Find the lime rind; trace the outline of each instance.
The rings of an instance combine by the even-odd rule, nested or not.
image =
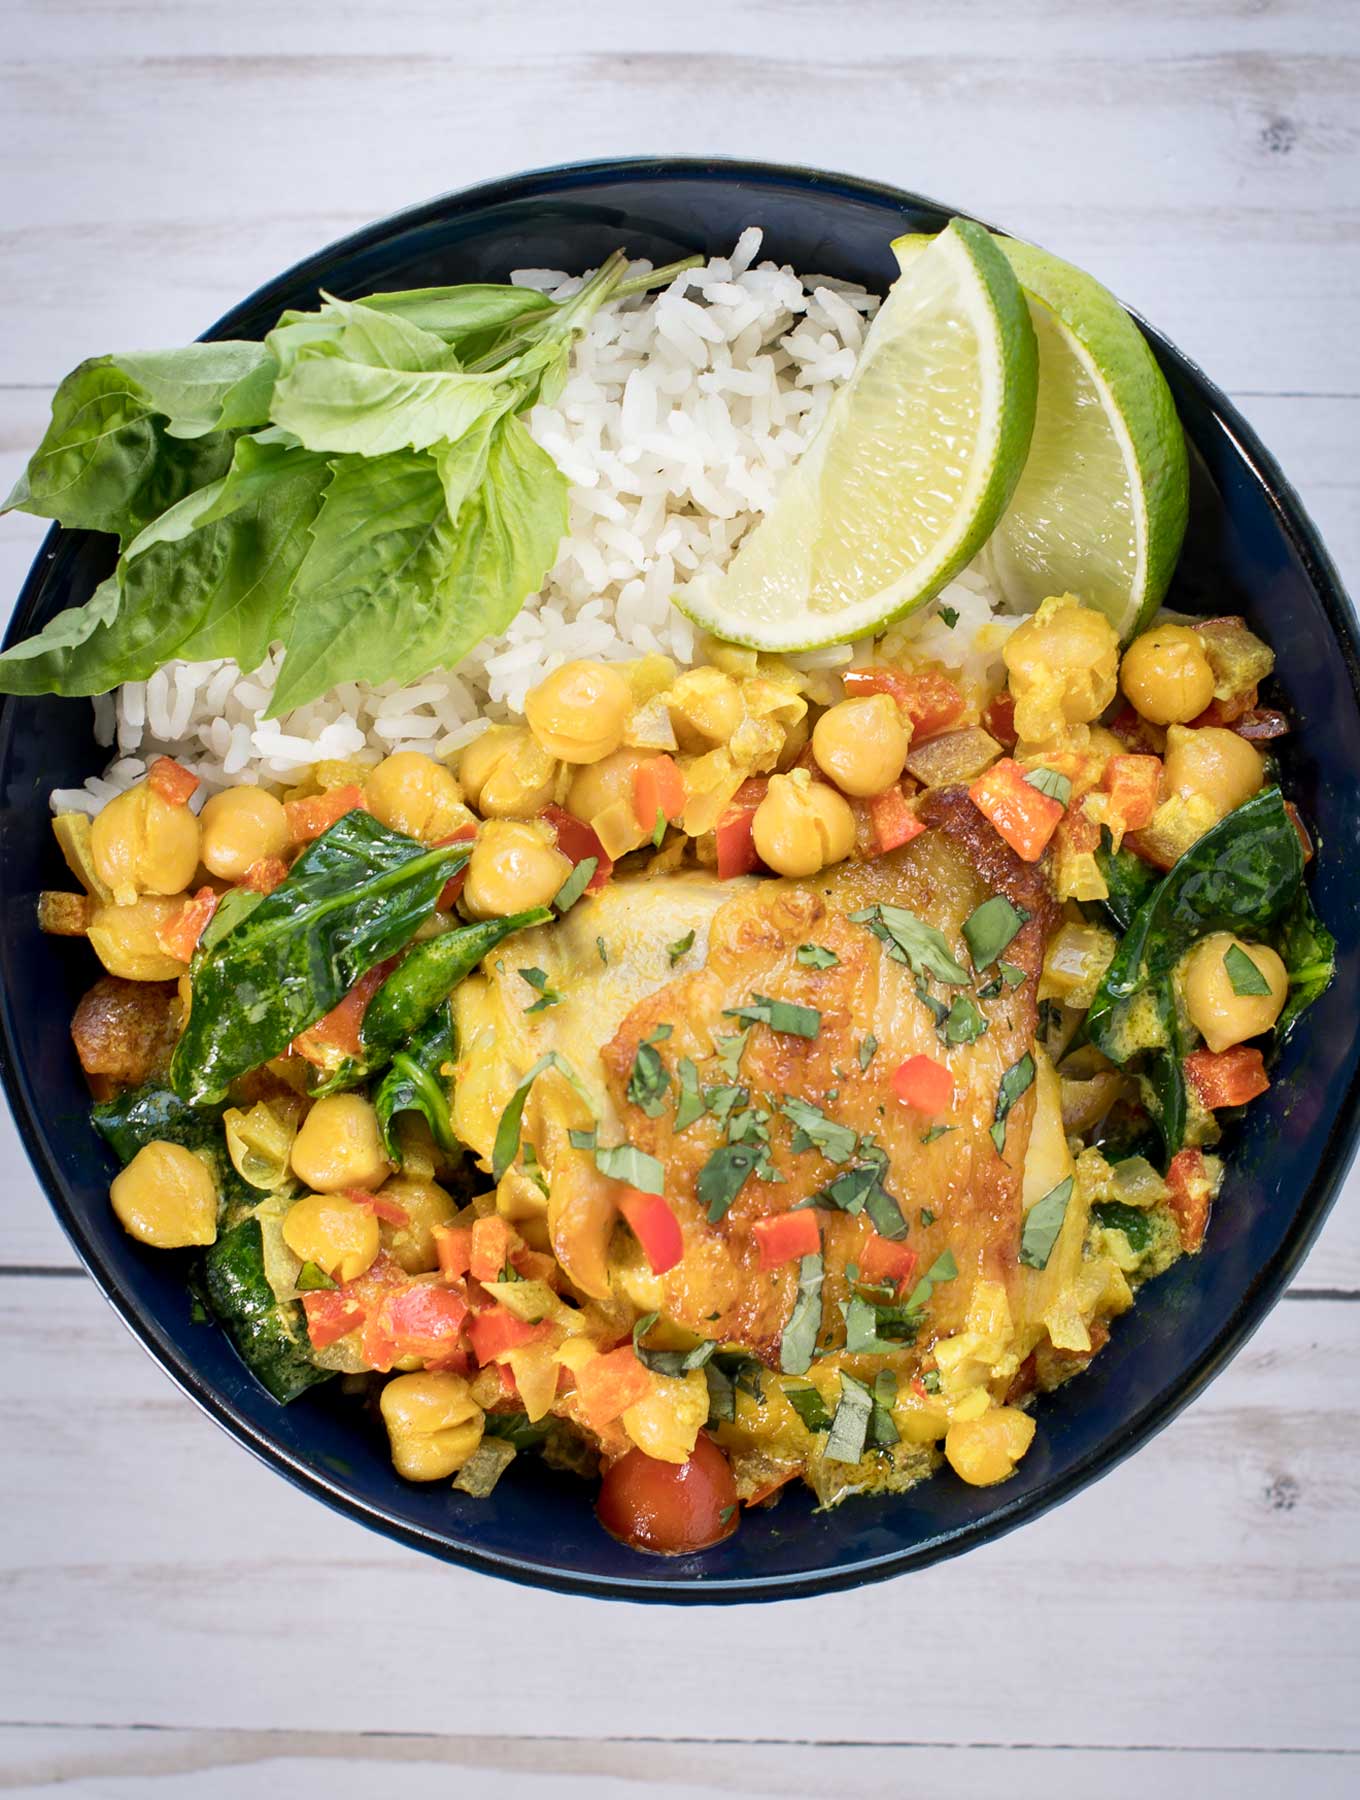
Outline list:
[[[690,585],[675,601],[697,625],[728,641],[770,651],[807,651],[873,633],[926,603],[975,557],[1005,511],[1025,464],[1037,403],[1038,355],[1029,309],[1010,264],[984,227],[959,218],[932,242],[910,274],[895,285],[869,332],[855,374],[834,400],[813,444],[787,478],[771,511],[747,536],[724,575]],[[951,452],[964,471],[906,463],[890,484],[876,479],[875,451],[893,455],[895,412],[923,403],[929,387],[894,398],[893,380],[916,361],[929,375],[931,352],[938,353],[937,377],[974,386],[970,394],[949,396],[972,421],[972,440]],[[920,529],[932,503],[942,505],[942,515],[928,536]],[[885,531],[876,528],[884,504],[900,508]],[[856,488],[868,496],[857,520]],[[957,489],[940,501],[952,476]]]

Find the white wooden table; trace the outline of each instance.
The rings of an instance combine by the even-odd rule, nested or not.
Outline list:
[[[6,1122],[0,1128],[0,1483],[5,1604],[0,1667],[0,1790],[226,1800],[281,1777],[299,1798],[376,1791],[424,1800],[471,1776],[484,1796],[658,1789],[674,1795],[1318,1795],[1360,1792],[1360,1385],[1360,1182],[1352,1181],[1297,1285],[1230,1370],[1172,1429],[1092,1491],[1006,1541],[894,1585],[775,1608],[663,1611],[549,1597],[440,1567],[326,1512],[256,1464],[197,1414],[127,1336],[75,1266]],[[1349,0],[1160,0],[1121,5],[801,0],[649,6],[632,0],[287,0],[5,0],[0,7],[0,481],[6,489],[42,430],[50,387],[79,358],[110,348],[182,343],[265,277],[346,230],[425,195],[527,166],[642,150],[742,154],[853,170],[957,201],[1084,263],[1161,326],[1241,403],[1294,480],[1354,587],[1360,580],[1360,10]],[[42,526],[19,516],[0,521],[0,593],[15,593]]]

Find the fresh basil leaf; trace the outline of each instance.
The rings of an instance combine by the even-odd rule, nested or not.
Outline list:
[[[1028,1051],[1006,1070],[1001,1077],[990,1134],[998,1154],[1004,1154],[1006,1135],[1006,1122],[1011,1109],[1033,1083],[1035,1076],[1035,1063],[1032,1055]]]
[[[1064,1221],[1074,1185],[1073,1177],[1068,1177],[1046,1194],[1029,1209],[1024,1218],[1019,1262],[1040,1271],[1046,1267]]]
[[[796,961],[802,966],[820,970],[824,970],[838,965],[839,959],[835,953],[823,946],[811,943],[801,945],[796,952]]]
[[[1108,828],[1102,826],[1099,844],[1094,853],[1098,867],[1107,885],[1108,895],[1101,904],[1118,933],[1128,931],[1135,915],[1159,883],[1159,875],[1152,866],[1126,848],[1114,851],[1112,838]]]
[[[595,1146],[595,1163],[600,1172],[609,1178],[619,1180],[647,1194],[664,1195],[664,1167],[658,1159],[630,1144],[625,1143],[617,1146]]]
[[[988,1030],[988,1022],[971,998],[959,995],[954,1001],[940,1028],[940,1035],[949,1045],[965,1045],[973,1043]]]
[[[1139,1255],[1150,1246],[1153,1236],[1153,1220],[1148,1211],[1115,1201],[1097,1203],[1091,1207],[1091,1220],[1102,1229],[1117,1230],[1124,1234],[1134,1254]]]
[[[887,953],[896,960],[909,965],[914,973],[921,977],[931,976],[945,985],[967,985],[969,975],[953,958],[947,941],[941,932],[926,924],[906,909],[888,904],[878,904],[849,915],[853,922],[862,923],[887,946]]]
[[[793,1309],[781,1337],[780,1366],[784,1374],[804,1374],[812,1362],[822,1318],[822,1289],[824,1278],[824,1262],[822,1254],[818,1252],[802,1257],[799,1264],[797,1293]]]
[[[487,353],[508,328],[553,311],[555,302],[537,290],[498,284],[467,284],[369,295],[359,305],[404,320],[436,336],[455,349],[464,365]]]
[[[1029,920],[1030,914],[1023,909],[1017,908],[1004,895],[994,895],[979,906],[963,924],[962,931],[975,969],[980,971],[995,962]]]
[[[484,1415],[484,1435],[508,1442],[517,1450],[524,1451],[541,1447],[548,1437],[551,1425],[547,1419],[536,1423],[529,1421],[527,1413],[517,1411],[513,1412],[489,1412]]]
[[[295,1285],[299,1292],[326,1291],[337,1289],[338,1283],[314,1262],[304,1261],[295,1280]]]
[[[779,1103],[779,1110],[795,1128],[792,1140],[792,1150],[797,1154],[815,1148],[833,1163],[845,1163],[855,1152],[859,1138],[854,1130],[829,1117],[818,1106],[789,1094]]]
[[[680,1378],[695,1369],[703,1368],[711,1359],[718,1347],[715,1341],[705,1340],[685,1351],[660,1351],[647,1348],[639,1341],[657,1322],[659,1315],[653,1311],[637,1320],[633,1326],[632,1339],[634,1353],[639,1362],[653,1373],[672,1378]]]
[[[695,942],[696,931],[692,929],[682,937],[668,946],[667,952],[670,965],[674,967],[692,949]]]
[[[1289,985],[1288,997],[1275,1028],[1275,1042],[1282,1043],[1305,1010],[1327,989],[1334,977],[1336,945],[1334,938],[1317,916],[1305,887],[1301,883],[1298,894],[1279,924],[1276,947],[1288,971]]]
[[[1246,952],[1235,943],[1230,945],[1223,955],[1223,965],[1235,995],[1242,997],[1270,996],[1271,986],[1257,965]]]
[[[676,1065],[679,1088],[673,1124],[673,1132],[678,1133],[686,1129],[700,1118],[706,1110],[705,1098],[699,1087],[698,1069],[690,1057],[681,1057]]]
[[[832,1421],[820,1392],[813,1385],[791,1386],[785,1384],[782,1391],[807,1430],[811,1432],[829,1431]]]
[[[174,350],[116,354],[110,361],[134,382],[147,399],[153,412],[165,416],[169,435],[184,439],[201,438],[225,428],[252,429],[267,424],[276,365],[265,345],[251,341],[218,340],[190,344]]]
[[[858,1051],[858,1061],[862,1070],[866,1070],[873,1059],[879,1047],[877,1039],[872,1033],[868,1033],[861,1042]]]
[[[170,1078],[175,1091],[194,1103],[221,1099],[231,1081],[281,1053],[298,1034],[332,1009],[371,966],[398,951],[433,908],[446,881],[468,860],[468,844],[430,849],[384,826],[365,810],[357,809],[344,816],[301,854],[285,880],[224,936],[193,959],[191,1013],[171,1059]]]
[[[908,1297],[905,1310],[910,1313],[920,1313],[932,1297],[935,1286],[956,1278],[958,1273],[956,1261],[952,1252],[946,1248],[934,1261],[923,1277],[919,1280]]]
[[[873,1410],[873,1399],[870,1391],[846,1372],[840,1371],[840,1396],[823,1452],[824,1460],[850,1464],[858,1463],[864,1455],[870,1418]]]
[[[745,1087],[737,1085],[708,1087],[703,1092],[704,1108],[724,1127],[728,1126],[734,1113],[749,1101],[749,1092]]]
[[[760,1161],[759,1151],[745,1144],[728,1144],[717,1146],[699,1172],[696,1183],[696,1196],[706,1208],[709,1223],[717,1223],[725,1216],[740,1189]]]
[[[556,1051],[549,1051],[535,1062],[518,1084],[499,1122],[493,1148],[492,1179],[498,1183],[518,1155],[524,1108],[531,1088],[540,1075],[551,1068],[567,1080],[589,1109],[592,1105],[588,1091],[570,1063]],[[595,1145],[594,1133],[570,1132],[571,1141],[575,1144],[578,1137],[585,1135],[592,1150]]]
[[[710,1427],[725,1422],[734,1422],[736,1414],[734,1381],[719,1361],[712,1358],[703,1366],[709,1397],[709,1408],[707,1423]]]
[[[879,1235],[898,1242],[907,1235],[907,1225],[898,1202],[882,1183],[888,1160],[881,1153],[844,1172],[804,1203],[835,1208],[854,1216],[862,1211],[866,1212]]]
[[[1060,806],[1067,807],[1070,801],[1072,785],[1069,776],[1049,767],[1041,766],[1029,772],[1024,778],[1026,783],[1044,795],[1057,801]]]
[[[584,894],[599,866],[599,857],[588,856],[575,865],[571,873],[565,880],[555,896],[552,904],[561,915],[567,913]]]
[[[627,1099],[648,1117],[657,1118],[663,1112],[671,1077],[654,1045],[672,1036],[672,1026],[662,1025],[638,1043],[627,1086]]]
[[[374,1105],[386,1150],[393,1161],[400,1161],[400,1148],[395,1128],[395,1117],[411,1110],[424,1116],[435,1144],[447,1154],[456,1155],[461,1151],[451,1123],[454,1035],[451,1005],[445,1000],[423,1021],[406,1043],[391,1054],[389,1066],[374,1095]]]
[[[715,1053],[717,1061],[730,1082],[736,1082],[739,1077],[740,1061],[750,1034],[749,1025],[745,1030],[726,1036],[718,1036],[715,1040]]]
[[[808,1039],[815,1039],[820,1031],[821,1015],[816,1009],[754,994],[751,1001],[741,1006],[724,1010],[723,1016],[768,1025],[771,1030]]]
[[[875,1377],[872,1393],[873,1405],[868,1434],[870,1444],[877,1448],[889,1448],[901,1440],[892,1413],[896,1400],[898,1387],[897,1376],[892,1370],[882,1370]]]

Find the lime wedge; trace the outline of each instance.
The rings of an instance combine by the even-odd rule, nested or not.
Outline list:
[[[1104,612],[1126,640],[1148,622],[1168,588],[1184,536],[1188,504],[1188,469],[1184,437],[1169,389],[1146,341],[1128,313],[1102,285],[1074,266],[1022,242],[997,240],[1026,292],[1039,345],[1038,411],[1027,463],[1008,510],[983,552],[980,567],[1011,605],[1031,611],[1048,595],[1070,592]],[[930,240],[904,239],[896,247],[904,268],[917,266]]]
[[[919,606],[940,590],[978,551],[1003,513],[1024,465],[1034,419],[1037,376],[1036,342],[1023,296],[1009,264],[983,227],[957,218],[925,248],[891,289],[867,336],[856,372],[834,399],[815,440],[782,484],[773,508],[745,538],[724,574],[690,584],[676,601],[698,625],[729,641],[774,652],[811,649],[865,635]]]

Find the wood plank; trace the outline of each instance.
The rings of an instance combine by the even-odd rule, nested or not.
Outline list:
[[[1106,1800],[1142,1800],[1152,1790],[1170,1800],[1199,1795],[1206,1777],[1236,1800],[1277,1800],[1281,1791],[1306,1792],[1310,1800],[1341,1800],[1355,1791],[1356,1759],[1342,1754],[1145,1751],[913,1745],[886,1756],[881,1746],[796,1744],[588,1743],[533,1737],[420,1737],[124,1730],[0,1729],[0,1786],[29,1797],[59,1789],[70,1800],[236,1800],[242,1792],[286,1789],[292,1800],[331,1800],[373,1783],[399,1784],[402,1800],[446,1800],[455,1781],[473,1779],[480,1800],[509,1800],[549,1793],[561,1800],[595,1800],[602,1783],[626,1783],[626,1791],[662,1794],[669,1800],[756,1800],[798,1794],[812,1800],[838,1800],[851,1793],[863,1800],[901,1800],[905,1794],[948,1793],[952,1800],[1052,1800],[1053,1795],[1094,1793]]]
[[[82,1282],[6,1278],[0,1320],[3,1539],[0,1560],[9,1617],[23,1623],[0,1641],[0,1688],[8,1718],[77,1726],[126,1724],[324,1732],[444,1732],[472,1727],[491,1736],[731,1738],[796,1729],[821,1741],[1355,1750],[1360,1732],[1351,1697],[1360,1666],[1354,1452],[1360,1393],[1346,1374],[1360,1354],[1360,1306],[1333,1301],[1281,1306],[1239,1359],[1179,1423],[1105,1481],[1019,1535],[902,1583],[800,1603],[797,1611],[667,1612],[543,1596],[435,1565],[320,1509],[228,1443],[153,1369]],[[621,1699],[614,1681],[572,1679],[575,1670],[655,1669],[666,1675]],[[366,1621],[362,1675],[345,1621]],[[475,1619],[476,1656],[449,1658]],[[725,1667],[741,1678],[715,1679],[715,1627]],[[908,1665],[916,1672],[905,1714],[902,1683]],[[928,1631],[927,1662],[907,1652]]]

